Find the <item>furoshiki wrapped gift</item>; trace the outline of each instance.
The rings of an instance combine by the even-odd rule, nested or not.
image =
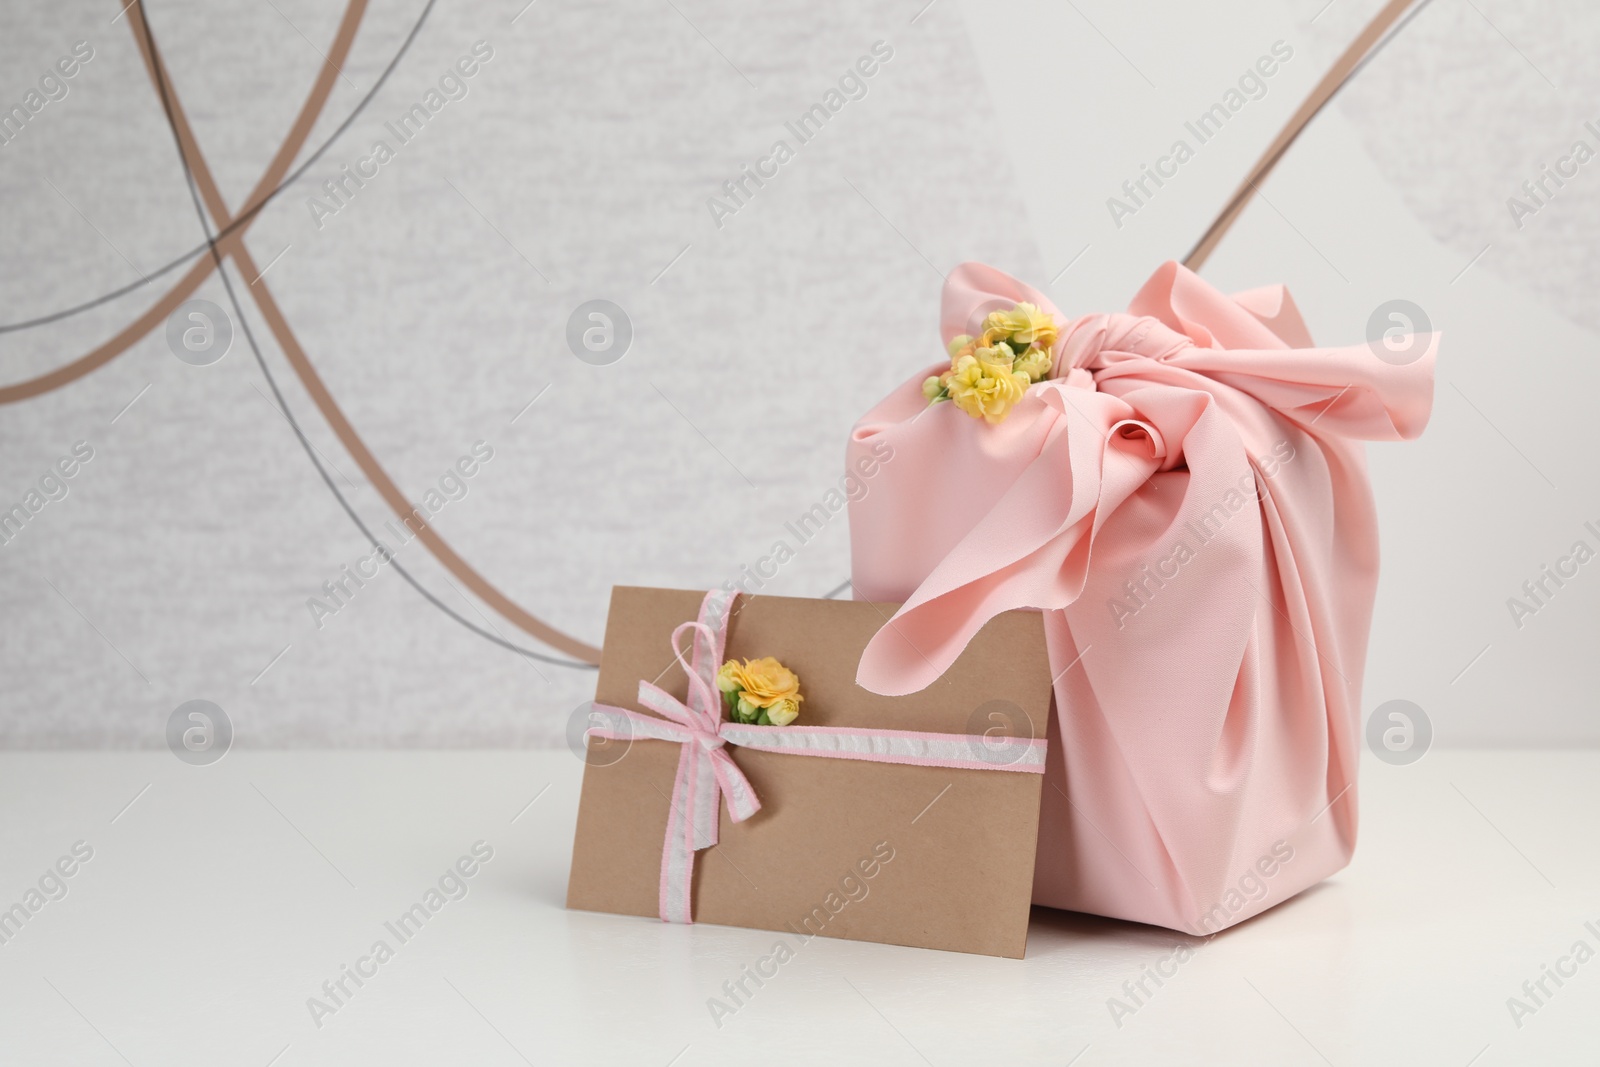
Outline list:
[[[1032,897],[1037,903],[1203,933],[1233,925],[1312,885],[1348,863],[1356,838],[1360,691],[1378,571],[1378,531],[1360,441],[1415,438],[1430,416],[1436,335],[1419,335],[1400,345],[1316,348],[1288,292],[1280,286],[1226,296],[1175,262],[1160,267],[1121,314],[1062,315],[1043,294],[993,268],[965,263],[946,279],[940,327],[951,358],[915,375],[865,415],[851,433],[847,462],[893,453],[850,507],[854,588],[863,598],[904,604],[864,649],[857,681],[877,694],[911,694],[934,682],[991,617],[1020,608],[1042,610],[1055,693]]]

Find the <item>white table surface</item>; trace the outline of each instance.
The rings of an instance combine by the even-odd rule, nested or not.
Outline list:
[[[815,938],[718,1028],[706,1001],[774,945],[771,933],[565,911],[562,905],[582,766],[567,752],[233,752],[211,767],[190,767],[162,753],[3,753],[0,765],[0,907],[9,907],[79,840],[94,854],[0,951],[0,1063],[99,1065],[505,1064],[1053,1064],[1555,1064],[1600,1062],[1600,958],[1588,960],[1517,1026],[1506,1002],[1583,940],[1599,951],[1600,849],[1600,752],[1433,752],[1409,768],[1368,761],[1362,772],[1362,838],[1352,867],[1275,911],[1204,943],[1135,1013],[1114,1022],[1107,1001],[1183,939],[1154,928],[1036,909],[1024,962]],[[317,1027],[306,1001],[387,933],[384,929],[480,839],[494,850],[459,900],[449,903]]]

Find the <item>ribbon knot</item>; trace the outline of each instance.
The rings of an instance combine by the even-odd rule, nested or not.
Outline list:
[[[1079,368],[1093,372],[1128,358],[1161,360],[1183,348],[1192,346],[1192,341],[1152,317],[1125,313],[1095,313],[1069,320],[1056,344],[1057,362],[1064,377],[1068,368]]]
[[[649,681],[640,680],[637,702],[662,718],[643,717],[629,710],[594,704],[590,734],[630,740],[638,736],[680,743],[680,757],[664,843],[660,892],[660,914],[664,921],[692,923],[691,889],[694,853],[717,843],[721,801],[726,798],[732,819],[743,822],[761,808],[748,780],[725,749],[721,698],[714,681],[724,653],[727,612],[734,594],[715,590],[704,597],[698,620],[680,624],[670,637],[675,657],[688,679],[687,699],[681,700]],[[686,632],[690,635],[688,659],[680,640]]]

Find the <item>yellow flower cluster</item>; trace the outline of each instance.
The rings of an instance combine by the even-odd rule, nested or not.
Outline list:
[[[728,705],[731,719],[739,723],[782,726],[788,725],[798,717],[801,697],[798,677],[773,657],[765,657],[755,660],[727,660],[717,673],[716,684]]]
[[[981,336],[958,335],[948,344],[952,368],[923,382],[923,392],[930,404],[949,399],[970,416],[983,419],[992,424],[1002,421],[1015,403],[1021,400],[1028,386],[1049,376],[1053,365],[1050,349],[1060,334],[1053,317],[1031,303],[1018,303],[1009,310],[992,312],[985,318]]]

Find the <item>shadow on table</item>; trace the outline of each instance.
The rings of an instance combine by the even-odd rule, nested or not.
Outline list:
[[[1274,917],[1313,905],[1314,899],[1334,888],[1324,881],[1258,915],[1211,935],[1195,934],[1142,923],[1062,910],[1035,905],[1031,911],[1027,949],[1028,959],[1070,954],[1081,957],[1086,951],[1120,955],[1128,949],[1166,949],[1179,942],[1194,946],[1232,937],[1250,937],[1258,924],[1269,924]]]

